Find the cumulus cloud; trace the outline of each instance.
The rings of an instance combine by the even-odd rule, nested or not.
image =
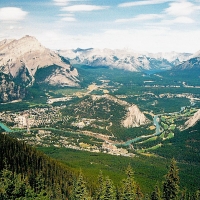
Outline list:
[[[62,11],[77,12],[85,11],[89,11],[102,10],[108,8],[107,6],[102,6],[90,5],[86,5],[82,4],[84,5],[75,5],[62,8]]]
[[[123,23],[137,21],[142,21],[151,20],[155,19],[162,18],[162,15],[156,14],[143,14],[139,15],[133,18],[123,19],[119,19],[114,22]]]
[[[24,19],[28,13],[29,12],[24,11],[20,8],[14,7],[2,7],[4,8],[0,8],[0,21],[5,22],[13,22],[20,21]]]
[[[128,7],[139,6],[148,5],[157,4],[161,4],[167,2],[174,1],[172,0],[144,0],[140,1],[128,2],[119,4],[118,7]]]
[[[195,7],[195,5],[190,2],[184,1],[180,2],[175,2],[170,4],[170,7],[165,10],[165,13],[169,15],[178,16],[184,16],[189,15],[196,11],[197,7]]]

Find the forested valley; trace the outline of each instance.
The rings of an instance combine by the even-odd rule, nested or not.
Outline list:
[[[127,166],[125,178],[121,180],[120,184],[115,185],[109,176],[104,176],[101,170],[96,176],[96,184],[90,184],[80,168],[78,171],[68,167],[60,162],[51,158],[30,146],[22,142],[0,133],[0,168],[1,172],[0,177],[0,200],[11,199],[45,199],[59,199],[82,200],[92,199],[97,200],[105,200],[103,199],[116,200],[134,199],[141,200],[145,199],[154,200],[164,199],[167,200],[173,199],[188,200],[188,199],[195,200],[200,200],[200,191],[198,190],[192,193],[187,190],[187,188],[181,188],[179,184],[180,179],[179,176],[179,170],[176,162],[173,158],[169,166],[168,171],[163,180],[162,184],[156,184],[154,190],[149,194],[144,194],[139,185],[135,180],[133,170],[130,164]]]

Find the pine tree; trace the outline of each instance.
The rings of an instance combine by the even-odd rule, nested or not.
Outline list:
[[[159,185],[156,185],[154,190],[151,195],[151,200],[161,200],[160,190],[158,186]]]
[[[200,190],[197,190],[193,196],[193,199],[196,200],[200,200]]]
[[[176,163],[175,159],[172,159],[171,163],[170,168],[166,176],[166,179],[163,185],[163,199],[168,200],[172,200],[177,198],[179,190],[179,180],[178,171],[179,171],[176,165]]]
[[[187,200],[188,198],[188,196],[186,188],[184,188],[181,192],[180,196],[180,200]]]
[[[29,200],[33,199],[38,200],[48,200],[49,198],[48,194],[43,190],[43,192],[37,193],[35,193],[33,189],[30,186],[28,182],[28,179],[23,177],[22,176],[21,174],[17,174],[10,171],[6,169],[3,169],[1,173],[0,180],[0,200],[11,199]]]
[[[74,183],[73,189],[70,200],[89,200],[91,199],[89,195],[86,187],[86,183],[83,178],[83,177],[81,170],[77,179]]]
[[[126,172],[127,178],[122,181],[121,196],[120,200],[134,200],[136,196],[136,184],[134,178],[134,174],[132,169],[130,165],[128,165]]]
[[[144,195],[143,194],[141,191],[141,189],[139,185],[137,185],[136,188],[136,198],[134,199],[138,200],[142,200]]]
[[[100,200],[101,194],[102,196],[103,188],[104,179],[103,174],[101,170],[100,173],[98,177],[98,185],[96,193],[96,198],[94,199],[99,200]]]
[[[113,184],[112,180],[108,177],[106,177],[103,183],[103,189],[101,194],[99,200],[116,200],[116,190],[114,185]]]

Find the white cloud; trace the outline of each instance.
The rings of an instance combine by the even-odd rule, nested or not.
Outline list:
[[[164,16],[157,14],[143,14],[139,15],[133,18],[123,19],[119,19],[114,22],[123,23],[129,22],[140,21],[152,20],[155,19],[161,18]]]
[[[54,4],[58,6],[62,6],[60,7],[68,5],[69,4],[72,2],[77,2],[84,1],[86,0],[53,0]]]
[[[96,34],[80,35],[82,34],[74,35],[70,35],[65,33],[59,32],[55,32],[51,33],[51,31],[47,34],[37,35],[39,39],[44,42],[44,45],[52,49],[75,49],[78,47],[83,48],[87,48],[91,47],[104,49],[105,48],[117,49],[121,49],[125,48],[132,49],[136,51],[161,52],[177,51],[178,52],[195,52],[199,50],[200,44],[200,30],[192,31],[171,30],[171,29],[164,27],[163,28],[155,27],[156,28],[140,29],[118,30],[114,29],[108,30],[104,32]]]
[[[176,17],[178,18],[174,19],[174,23],[181,23],[185,24],[194,23],[194,20],[188,17],[180,16],[182,17]]]
[[[23,28],[20,26],[16,26],[10,25],[10,26],[6,28],[9,30],[19,30]]]
[[[9,29],[12,30],[14,29],[14,26],[9,26]]]
[[[67,0],[53,0],[55,5],[60,6],[65,6],[71,1]]]
[[[196,6],[190,2],[184,1],[180,2],[175,2],[170,4],[170,7],[165,10],[165,13],[169,15],[178,16],[186,16],[191,14],[195,12],[197,8],[198,7],[194,7]]]
[[[73,17],[63,17],[65,18],[61,18],[61,21],[71,22],[75,22],[77,20]]]
[[[60,14],[57,16],[64,17],[73,17],[74,19],[74,14],[72,13],[62,13],[64,14]]]
[[[24,11],[20,8],[14,7],[2,7],[4,8],[0,8],[0,21],[5,22],[13,22],[20,21],[24,19],[28,13],[29,12]]]
[[[62,11],[77,12],[83,11],[87,11],[102,10],[108,8],[107,6],[103,6],[89,5],[72,5],[74,6],[70,6],[62,8]]]
[[[118,7],[130,7],[137,6],[148,5],[157,4],[161,4],[167,2],[174,1],[172,0],[144,0],[140,1],[128,2],[119,4]]]
[[[192,19],[188,17],[182,16],[179,17],[175,18],[176,19],[168,20],[162,20],[160,23],[160,25],[164,26],[178,24],[191,24],[196,22]]]

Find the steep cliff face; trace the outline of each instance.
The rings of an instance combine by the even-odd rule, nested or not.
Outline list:
[[[19,78],[20,76],[21,81],[31,85],[35,82],[35,75],[37,71],[41,69],[50,67],[55,66],[56,69],[51,72],[54,74],[46,74],[48,75],[43,74],[44,76],[44,82],[48,84],[67,86],[78,86],[78,74],[77,69],[71,68],[70,64],[66,62],[59,56],[51,50],[47,49],[38,42],[36,38],[30,36],[26,36],[18,40],[5,40],[0,43],[0,71],[6,74],[10,74],[14,78]]]
[[[185,129],[187,129],[195,125],[200,119],[200,108],[190,119],[185,122]]]
[[[1,73],[0,74],[0,103],[5,102],[11,101],[13,100],[20,99],[24,98],[25,94],[25,91],[23,87],[21,87],[11,80],[8,75]]]
[[[142,125],[144,125],[148,123],[149,123],[149,121],[145,116],[139,109],[137,106],[138,105],[130,105],[132,106],[128,107],[128,111],[127,114],[126,119],[122,121],[122,125],[127,128],[134,127],[138,127]]]

